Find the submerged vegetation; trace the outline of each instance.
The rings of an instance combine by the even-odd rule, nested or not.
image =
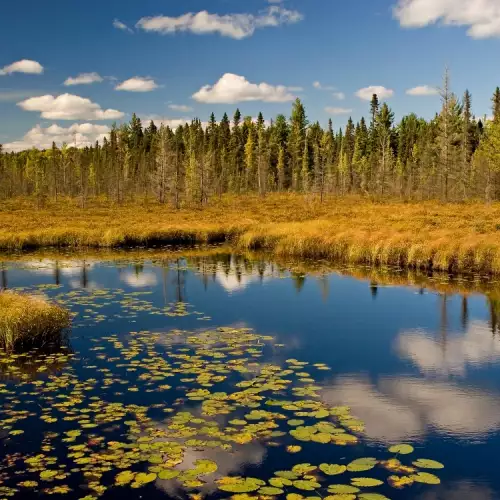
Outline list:
[[[45,298],[6,291],[0,292],[0,347],[9,351],[15,348],[28,346],[42,347],[50,343],[60,343],[63,332],[70,326],[71,320],[70,313],[59,305],[49,303]]]
[[[266,250],[281,257],[320,258],[345,262],[458,272],[500,273],[500,204],[462,204],[377,202],[358,197],[327,197],[322,202],[316,197],[297,194],[274,194],[262,198],[258,196],[223,196],[201,209],[195,207],[178,210],[165,205],[136,203],[121,206],[102,201],[79,211],[72,200],[59,201],[37,211],[30,200],[18,200],[4,203],[0,212],[0,249],[19,250],[41,247],[120,247],[227,242],[236,250]]]
[[[99,498],[110,488],[158,488],[171,496],[186,492],[193,500],[216,492],[240,500],[286,496],[287,500],[303,500],[304,495],[343,499],[384,500],[390,488],[406,488],[419,483],[433,485],[441,483],[436,471],[445,467],[440,462],[415,456],[413,446],[405,443],[392,446],[378,457],[358,457],[365,425],[344,406],[331,406],[324,399],[316,378],[331,369],[323,363],[312,364],[291,358],[281,362],[284,347],[269,336],[260,335],[248,329],[224,327],[207,330],[158,332],[140,331],[123,337],[113,334],[95,339],[87,356],[66,352],[56,359],[68,362],[59,372],[35,379],[29,377],[17,382],[18,396],[9,385],[0,384],[0,391],[8,404],[0,408],[0,422],[6,453],[0,467],[3,482],[0,491],[4,496],[24,496],[30,489],[40,494],[65,494],[73,498],[82,498],[74,488],[78,484],[87,500]],[[283,448],[294,459],[268,472],[255,469],[251,476],[240,475],[240,465],[254,455],[261,461],[266,447]],[[336,457],[337,463],[301,463],[301,454],[319,451],[322,447],[329,448],[327,455],[333,459],[336,447],[353,448]],[[36,421],[36,430],[29,435],[39,443],[39,450],[25,453],[20,445],[24,432]],[[55,359],[26,355],[42,375]],[[14,357],[0,350],[0,364],[10,365]]]

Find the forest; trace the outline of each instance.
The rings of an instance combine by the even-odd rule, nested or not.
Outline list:
[[[350,117],[345,127],[335,130],[330,119],[326,130],[317,122],[309,123],[303,103],[298,98],[293,104],[290,119],[281,114],[267,123],[261,112],[256,119],[243,117],[238,109],[230,120],[226,113],[219,122],[213,113],[205,126],[198,118],[174,130],[164,125],[157,127],[152,120],[146,127],[134,113],[129,123],[113,126],[108,138],[90,147],[66,144],[46,150],[33,149],[15,153],[0,150],[0,198],[5,200],[23,196],[33,197],[40,208],[48,200],[57,201],[61,197],[78,199],[82,208],[90,199],[103,198],[121,204],[142,199],[155,199],[162,204],[168,203],[177,208],[194,205],[206,205],[211,198],[229,194],[287,192],[312,193],[322,200],[326,196],[361,195],[375,199],[392,198],[417,201],[434,200],[461,202],[470,200],[491,202],[500,198],[500,88],[496,88],[492,100],[492,119],[477,119],[472,113],[472,95],[466,90],[461,99],[451,92],[447,74],[441,90],[441,108],[430,121],[411,113],[395,123],[394,114],[386,102],[381,103],[375,94],[371,100],[368,119],[363,118],[356,124]]]

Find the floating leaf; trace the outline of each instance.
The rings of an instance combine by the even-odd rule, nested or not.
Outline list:
[[[440,479],[436,476],[432,474],[424,472],[420,472],[412,476],[413,480],[416,482],[427,484],[436,485],[441,483]]]
[[[318,488],[320,488],[321,485],[315,481],[309,480],[297,480],[293,482],[293,486],[298,489],[308,491],[312,491]]]
[[[430,469],[443,469],[444,465],[440,462],[428,459],[419,459],[415,461],[412,464],[419,468]]]
[[[361,500],[391,500],[386,497],[386,496],[376,493],[362,493],[357,496]]]
[[[287,494],[286,499],[287,500],[302,500],[304,499],[303,495],[298,494],[294,493],[289,493],[291,494]]]
[[[258,490],[259,494],[263,495],[272,496],[280,495],[281,494],[285,492],[281,489],[276,487],[263,487]]]
[[[218,467],[216,463],[210,460],[204,459],[198,459],[200,460],[196,460],[195,465],[196,469],[200,475],[206,475],[211,474],[217,471]]]
[[[297,445],[289,445],[291,446],[287,446],[286,451],[290,453],[299,453],[302,449],[302,447]]]
[[[329,443],[332,439],[332,438],[331,434],[325,433],[319,433],[311,435],[311,441],[312,441],[320,443],[325,444]]]
[[[388,481],[389,485],[397,489],[401,489],[407,486],[411,486],[414,482],[414,480],[412,476],[400,476],[392,475],[388,477]]]
[[[323,472],[328,475],[338,475],[344,473],[347,469],[348,468],[344,465],[332,464],[328,464],[324,463],[319,466],[319,469]]]
[[[273,486],[279,488],[281,488],[285,486],[290,486],[293,484],[291,480],[284,478],[274,477],[276,478],[272,478],[267,482]]]
[[[217,481],[218,487],[220,490],[233,493],[246,493],[258,490],[260,487],[265,485],[265,482],[261,480],[253,478],[231,477],[223,477]]]
[[[374,487],[383,484],[383,481],[381,481],[377,479],[365,477],[357,477],[359,478],[355,478],[351,479],[351,482],[354,486],[359,487]]]
[[[344,493],[345,494],[338,494],[330,495],[326,496],[323,500],[354,500],[356,499],[356,495],[352,494],[348,494]]]
[[[163,470],[158,473],[158,478],[162,480],[170,480],[175,478],[180,475],[178,474],[181,473],[177,470],[167,469],[168,470]]]
[[[357,459],[351,462],[347,466],[347,470],[351,472],[362,472],[370,470],[374,468],[377,463],[377,458],[368,457],[364,458]]]
[[[351,494],[358,493],[360,490],[356,487],[351,485],[337,484],[336,485],[332,485],[328,486],[328,490],[330,493],[337,494]]]
[[[295,427],[300,426],[304,424],[304,420],[294,419],[292,419],[287,421],[287,424],[293,427]]]
[[[119,486],[127,485],[128,484],[132,482],[136,474],[131,471],[123,471],[118,474],[115,478],[115,483]]]
[[[300,464],[296,464],[296,465],[292,467],[292,472],[299,475],[304,475],[317,469],[317,467],[308,463],[302,463]]]
[[[397,444],[399,445],[394,445],[389,448],[389,452],[399,454],[405,455],[407,454],[411,454],[414,450],[413,446],[412,446],[408,444]]]

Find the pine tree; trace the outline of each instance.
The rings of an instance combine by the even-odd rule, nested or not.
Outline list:
[[[495,122],[500,122],[500,87],[497,87],[495,91],[494,95],[492,99],[493,105],[493,117]]]
[[[292,185],[292,189],[298,191],[300,188],[300,184],[301,170],[303,166],[303,155],[306,145],[306,135],[308,122],[307,119],[305,109],[301,101],[297,98],[293,105],[291,119],[291,128],[288,147],[290,158]]]

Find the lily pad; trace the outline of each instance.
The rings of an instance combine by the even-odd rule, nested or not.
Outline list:
[[[425,484],[436,485],[441,483],[440,479],[436,476],[432,474],[424,472],[420,472],[416,474],[412,476],[411,476],[415,482],[423,483]]]
[[[390,453],[403,454],[401,455],[411,454],[414,450],[413,446],[412,446],[408,444],[397,444],[399,445],[394,445],[389,448]]]
[[[338,475],[344,473],[347,469],[348,468],[344,465],[334,464],[328,464],[324,463],[319,466],[320,470],[324,473],[328,475]]]
[[[357,477],[359,478],[355,478],[351,479],[351,482],[354,486],[359,487],[372,487],[379,486],[383,484],[383,481],[377,480],[379,479],[364,477]]]
[[[428,459],[419,459],[415,461],[414,460],[413,465],[419,468],[430,469],[443,469],[444,465],[441,463],[437,461]]]

